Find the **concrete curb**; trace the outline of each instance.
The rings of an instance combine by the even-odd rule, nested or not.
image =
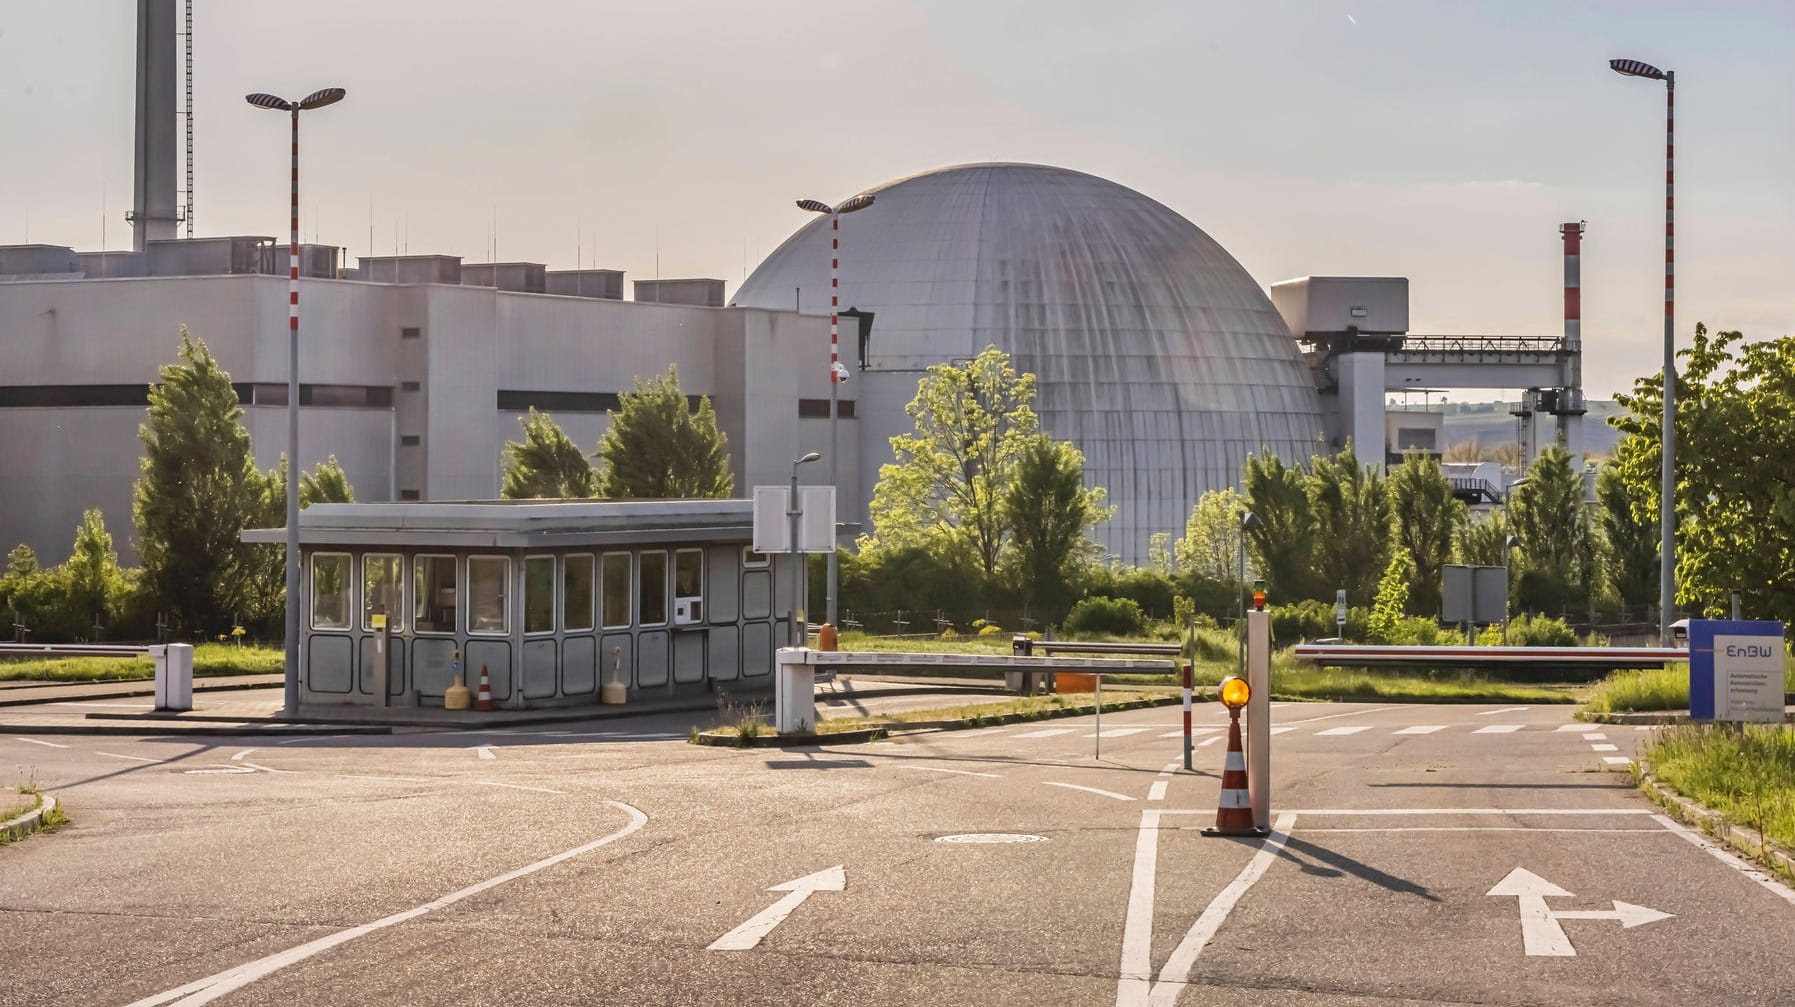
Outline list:
[[[0,842],[12,842],[34,833],[42,827],[43,818],[57,808],[57,802],[51,794],[39,792],[39,805],[35,809],[13,819],[0,824]]]
[[[1642,763],[1640,767],[1639,789],[1652,800],[1669,811],[1672,817],[1720,841],[1741,857],[1765,867],[1786,881],[1795,882],[1795,854],[1756,830],[1729,821],[1722,813],[1709,809],[1657,780]]]
[[[237,722],[239,726],[199,725],[59,724],[0,723],[0,734],[37,736],[42,735],[73,735],[151,737],[173,736],[220,737],[318,735],[334,734],[351,735],[391,735],[392,727],[369,725],[312,725],[281,723],[267,724]]]
[[[786,748],[817,747],[829,745],[862,743],[886,737],[887,728],[879,727],[831,734],[786,736],[775,734],[762,734],[745,741],[736,735],[719,730],[701,732],[696,736],[695,744],[708,747],[751,748]]]
[[[106,692],[28,699],[0,698],[0,707],[17,707],[77,701],[137,698],[154,695],[154,680],[128,680],[119,682],[120,689]],[[194,692],[218,692],[278,687],[280,682],[242,683],[223,685],[207,685],[204,678],[196,676],[194,682]],[[72,688],[94,684],[112,684],[104,683],[51,682],[46,684],[17,687],[21,689],[49,689],[64,686]]]
[[[1655,711],[1612,713],[1594,713],[1579,709],[1574,715],[1576,719],[1586,722],[1613,725],[1662,726],[1692,723],[1688,710],[1668,711]],[[1786,716],[1784,722],[1795,722],[1795,716]]]

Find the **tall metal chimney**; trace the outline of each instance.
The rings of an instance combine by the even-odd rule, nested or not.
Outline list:
[[[1556,414],[1558,442],[1571,454],[1573,466],[1580,469],[1583,463],[1582,425],[1585,408],[1581,368],[1580,242],[1585,228],[1584,222],[1566,222],[1559,227],[1563,243],[1564,271],[1564,320],[1562,382]]]
[[[176,198],[177,120],[177,25],[175,0],[138,0],[137,27],[134,179],[134,203],[129,218],[133,224],[133,250],[144,252],[148,241],[176,238],[179,218]]]

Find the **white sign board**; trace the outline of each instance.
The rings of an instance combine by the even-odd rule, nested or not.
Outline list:
[[[785,553],[790,551],[789,486],[755,486],[754,493],[752,544],[754,551],[764,553]],[[831,486],[799,486],[799,551],[807,553],[827,553],[835,551],[835,488]]]
[[[1344,624],[1347,619],[1347,609],[1348,611],[1346,592],[1344,589],[1337,589],[1336,596],[1336,619],[1337,623]]]
[[[1721,721],[1754,722],[1782,722],[1784,718],[1784,662],[1780,641],[1760,636],[1739,636],[1717,635],[1714,641],[1716,719]]]

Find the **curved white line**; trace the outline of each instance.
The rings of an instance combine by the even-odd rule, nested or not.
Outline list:
[[[571,859],[626,837],[641,829],[648,821],[647,815],[632,806],[617,801],[603,801],[608,805],[624,812],[631,820],[623,828],[599,839],[446,895],[426,904],[359,926],[350,928],[132,1003],[127,1007],[155,1007],[171,1003],[178,1007],[193,1007],[208,1003],[264,977],[329,949],[370,933],[422,916],[493,888]]]
[[[1043,781],[1046,785],[1082,791],[1123,801],[1135,801],[1133,797],[1106,790],[1074,784],[1050,781]]]

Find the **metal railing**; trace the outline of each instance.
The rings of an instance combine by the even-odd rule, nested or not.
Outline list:
[[[1564,350],[1563,336],[1479,335],[1422,335],[1410,334],[1403,337],[1399,348],[1392,353],[1428,353],[1470,355],[1533,355],[1554,354]]]
[[[150,652],[148,645],[50,644],[0,643],[0,657],[14,656],[61,657],[122,657],[147,656]]]

